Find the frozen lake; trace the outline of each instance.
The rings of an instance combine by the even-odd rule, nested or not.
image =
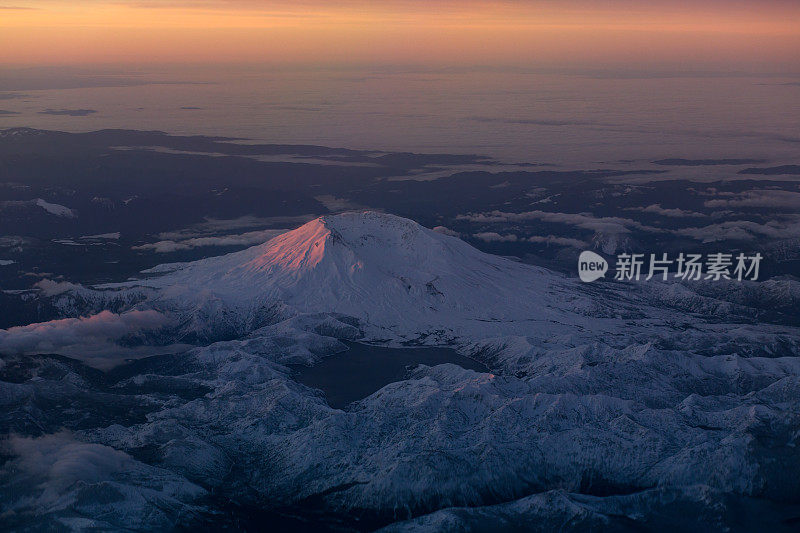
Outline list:
[[[418,365],[432,366],[449,363],[480,372],[489,372],[484,365],[451,349],[438,347],[390,348],[348,342],[348,351],[329,356],[313,366],[299,365],[289,365],[295,372],[293,376],[298,382],[323,391],[330,406],[336,408],[342,408],[350,403],[364,398],[390,383],[403,380],[411,369]]]

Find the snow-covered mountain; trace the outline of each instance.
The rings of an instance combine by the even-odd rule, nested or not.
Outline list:
[[[176,331],[171,333],[180,340],[204,341],[239,338],[263,327],[285,329],[288,324],[302,323],[301,330],[321,331],[336,337],[391,344],[408,343],[458,346],[465,352],[493,358],[494,369],[520,372],[542,354],[599,341],[621,350],[633,342],[664,343],[678,349],[714,350],[712,339],[719,343],[760,339],[750,349],[773,356],[790,353],[798,344],[784,334],[785,328],[761,324],[756,329],[747,324],[747,311],[716,297],[707,297],[681,284],[585,284],[545,269],[483,253],[457,238],[432,231],[406,218],[366,211],[321,217],[267,242],[239,252],[188,263],[166,264],[148,270],[144,279],[103,286],[81,293],[99,309],[112,303],[116,309],[156,309],[175,318]],[[739,322],[733,327],[718,324],[726,319]]]
[[[406,219],[376,212],[359,212],[321,217],[265,243],[240,252],[184,264],[163,265],[147,272],[162,276],[101,288],[147,293],[147,304],[175,312],[197,313],[214,308],[214,312],[241,315],[240,325],[251,325],[279,316],[318,313],[334,313],[355,318],[375,337],[418,339],[430,335],[442,339],[455,334],[491,330],[491,323],[541,322],[558,314],[550,305],[553,294],[551,288],[562,283],[562,279],[549,271],[480,252],[457,238],[437,233]]]
[[[703,523],[712,531],[739,525],[736,508],[771,508],[771,516],[791,517],[800,498],[800,431],[800,334],[795,327],[748,322],[746,310],[683,285],[606,283],[584,284],[542,269],[481,253],[463,242],[390,215],[366,212],[323,217],[253,248],[220,257],[153,268],[144,279],[90,289],[71,287],[52,296],[77,313],[109,307],[121,315],[154,311],[169,317],[171,325],[160,332],[165,342],[206,339],[205,344],[180,354],[150,358],[104,375],[73,362],[45,357],[8,356],[1,367],[3,422],[29,437],[14,441],[9,460],[0,469],[0,488],[5,512],[48,526],[123,527],[134,518],[152,526],[208,524],[229,512],[310,514],[362,530],[394,523],[394,530],[453,530],[519,524],[546,530],[556,524],[593,527],[686,527],[683,512],[703,512]],[[344,339],[400,344],[448,344],[488,365],[490,372],[476,372],[451,364],[419,368],[343,410],[331,408],[318,392],[300,384],[286,364],[345,356]],[[86,462],[101,465],[93,469],[69,468]],[[55,482],[66,468],[70,484]],[[47,406],[71,405],[61,414]]]

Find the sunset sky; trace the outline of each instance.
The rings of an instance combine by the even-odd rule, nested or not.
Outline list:
[[[302,0],[298,2],[261,2],[253,0],[116,0],[10,0],[0,5],[0,65],[25,65],[259,62],[281,64],[379,63],[408,64],[611,65],[651,65],[765,71],[800,71],[800,2],[790,0],[738,1],[734,0],[676,1],[569,0],[565,1],[522,0],[492,1],[405,0],[383,2]]]

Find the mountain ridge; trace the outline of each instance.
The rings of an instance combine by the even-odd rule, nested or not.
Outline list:
[[[459,322],[483,323],[517,321],[522,319],[541,320],[554,313],[548,302],[550,287],[567,282],[561,276],[543,269],[483,253],[457,238],[435,232],[407,219],[382,213],[366,211],[320,217],[264,243],[239,252],[188,263],[167,265],[146,272],[162,275],[123,283],[102,285],[99,289],[151,291],[153,305],[190,308],[212,300],[240,314],[279,303],[295,314],[316,313],[336,313],[353,317],[378,328],[399,332],[408,338],[425,331],[455,329]]]
[[[478,515],[490,523],[552,517],[558,524],[589,517],[596,524],[644,525],[641,508],[706,508],[722,526],[733,520],[737,499],[766,499],[767,503],[800,501],[800,483],[786,472],[800,471],[800,457],[785,450],[797,448],[800,335],[796,328],[720,321],[704,313],[669,307],[674,299],[706,301],[687,284],[583,283],[538,268],[481,253],[467,244],[391,215],[359,213],[325,217],[248,250],[154,270],[162,275],[94,289],[67,287],[53,298],[66,298],[76,292],[97,312],[116,297],[120,317],[133,310],[153,309],[180,324],[173,336],[195,335],[200,346],[130,366],[112,387],[99,388],[55,359],[16,357],[0,368],[12,374],[0,419],[16,424],[15,413],[36,413],[37,439],[27,439],[0,472],[0,487],[11,494],[15,511],[45,524],[94,513],[119,529],[135,519],[147,524],[177,523],[196,510],[219,511],[202,494],[260,509],[313,505],[314,511],[339,521],[375,515],[382,525],[411,517],[399,530],[450,523],[455,531]],[[339,410],[328,405],[321,393],[300,383],[288,365],[346,356],[345,338],[384,344],[449,344],[486,365],[491,372],[478,372],[450,364],[416,367],[401,379]],[[43,458],[56,463],[66,453],[108,459],[109,466],[88,479],[41,494],[49,471],[40,467]],[[157,483],[169,489],[156,494],[142,491]],[[119,463],[135,477],[119,476]],[[74,434],[51,436],[65,426]],[[73,407],[62,412],[51,409],[54,404]],[[427,290],[433,274],[435,291]]]

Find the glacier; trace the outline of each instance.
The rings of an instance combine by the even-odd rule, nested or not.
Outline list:
[[[187,351],[126,362],[104,372],[62,355],[4,354],[0,368],[0,418],[8,435],[0,475],[0,517],[13,525],[72,529],[128,527],[133,516],[143,529],[207,526],[231,519],[299,520],[316,528],[464,531],[475,530],[578,528],[688,528],[687,513],[709,530],[748,530],[758,516],[776,530],[795,528],[800,514],[800,329],[788,322],[762,320],[739,290],[678,283],[581,282],[561,274],[480,252],[460,240],[386,213],[357,212],[325,216],[244,251],[187,263],[160,265],[134,280],[91,287],[70,286],[45,296],[64,316],[155,311],[171,320],[160,329],[122,339],[131,345],[195,345]],[[478,372],[450,364],[415,367],[402,379],[343,409],[330,408],[321,392],[297,383],[288,364],[313,364],[325,357],[346,357],[346,340],[390,346],[449,346],[487,366],[491,372]],[[791,298],[798,288],[781,280],[773,291]]]

